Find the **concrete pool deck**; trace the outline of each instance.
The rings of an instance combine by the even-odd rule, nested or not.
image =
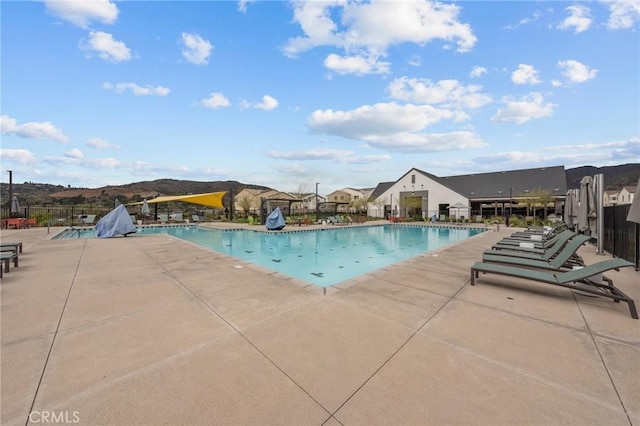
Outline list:
[[[1,425],[36,424],[53,420],[79,424],[370,425],[519,424],[640,425],[640,321],[631,318],[626,303],[584,296],[567,289],[493,275],[481,276],[476,286],[470,286],[470,266],[495,242],[515,231],[503,227],[359,277],[326,290],[171,237],[160,235],[107,239],[51,240],[62,228],[1,231],[2,242],[23,241],[20,266],[3,276],[1,287]],[[640,273],[630,267],[607,273],[621,289],[640,304]],[[579,250],[589,264],[603,259],[592,245]]]

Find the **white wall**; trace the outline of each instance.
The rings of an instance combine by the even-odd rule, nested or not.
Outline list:
[[[447,204],[452,205],[457,203],[461,203],[466,206],[470,207],[468,199],[462,195],[440,184],[412,168],[408,173],[399,180],[390,188],[377,198],[383,199],[385,205],[389,205],[392,197],[392,212],[394,208],[400,213],[400,193],[413,191],[417,192],[422,191],[428,191],[428,201],[426,217],[430,217],[434,214],[438,215],[438,210],[439,204]],[[369,202],[368,215],[375,217],[382,217],[384,211],[379,211],[375,204]],[[469,210],[460,209],[460,215],[468,216]],[[415,175],[415,183],[412,185],[412,175]]]

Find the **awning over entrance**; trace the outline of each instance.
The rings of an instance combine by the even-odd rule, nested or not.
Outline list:
[[[153,199],[147,200],[147,204],[154,204],[173,201],[187,202],[188,203],[197,204],[219,209],[224,209],[222,199],[226,193],[226,191],[219,192],[198,194],[171,196],[160,196]],[[142,204],[142,202],[138,203],[132,203],[132,205]]]

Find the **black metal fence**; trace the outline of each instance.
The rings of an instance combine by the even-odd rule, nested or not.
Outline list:
[[[96,206],[82,207],[70,205],[48,205],[44,206],[21,206],[20,211],[16,213],[11,213],[9,206],[2,206],[0,213],[1,219],[7,219],[12,217],[29,218],[36,219],[36,226],[75,225],[81,224],[81,217],[89,214],[96,215],[96,221],[113,209],[112,207]]]
[[[626,221],[631,205],[623,205],[604,207],[603,250],[617,257],[636,263],[636,269],[640,268],[640,225]]]

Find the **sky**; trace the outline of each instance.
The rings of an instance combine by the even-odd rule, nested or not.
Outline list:
[[[291,2],[281,1],[6,1],[0,4],[1,42],[0,111],[2,182],[7,182],[10,169],[15,183],[31,182],[90,188],[169,178],[200,181],[234,180],[292,192],[314,192],[317,182],[320,195],[345,187],[364,188],[396,180],[414,167],[437,176],[445,176],[555,166],[607,166],[640,161],[640,0],[576,1],[362,1],[340,0]]]

